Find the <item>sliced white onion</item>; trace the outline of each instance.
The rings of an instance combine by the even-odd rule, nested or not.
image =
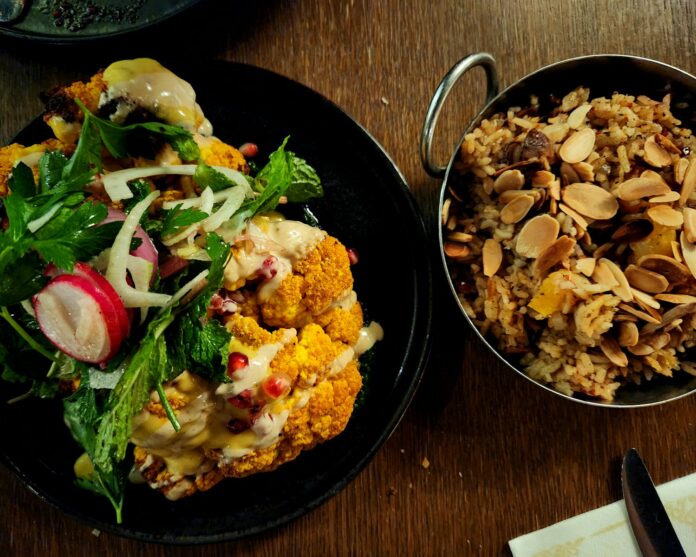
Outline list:
[[[176,292],[171,297],[168,303],[160,310],[160,314],[168,308],[174,305],[187,294],[191,291],[200,286],[209,274],[209,270],[206,269],[194,277]]]
[[[195,234],[201,226],[201,221],[200,221],[190,225],[177,233],[166,237],[162,237],[161,241],[166,246],[171,246],[186,238]],[[200,210],[210,215],[212,211],[214,203],[214,195],[210,187],[206,187],[201,194],[200,198]]]
[[[142,292],[132,287],[127,283],[126,278],[131,241],[142,216],[153,201],[159,197],[160,192],[156,190],[134,206],[123,223],[121,229],[117,235],[110,252],[107,270],[105,275],[124,302],[125,307],[139,307],[164,306],[171,299],[170,295],[151,292]]]
[[[185,209],[193,207],[200,207],[202,202],[202,197],[192,197],[187,199],[167,201],[162,204],[162,208],[166,210],[170,210],[180,206],[179,209]],[[216,204],[224,201],[231,195],[236,192],[239,188],[235,186],[214,193],[214,203]],[[252,197],[255,195],[253,191],[242,188],[246,196]]]
[[[245,195],[241,188],[235,188],[235,190],[225,201],[218,211],[209,216],[202,224],[203,230],[210,232],[218,229],[224,222],[228,221],[241,206],[245,199]]]
[[[200,210],[206,213],[210,214],[212,211],[215,202],[214,197],[214,193],[210,187],[206,187],[201,194],[201,205]]]
[[[127,269],[133,281],[135,289],[141,292],[148,292],[154,273],[154,265],[149,261],[137,256],[128,255]],[[146,320],[148,308],[146,307],[140,307],[141,319],[141,324]]]
[[[56,204],[46,213],[40,217],[31,221],[27,225],[27,229],[32,233],[34,233],[48,222],[55,214],[60,208],[62,204]]]

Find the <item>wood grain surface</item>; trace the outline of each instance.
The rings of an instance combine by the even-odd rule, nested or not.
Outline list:
[[[314,511],[273,532],[237,542],[203,547],[163,547],[96,533],[41,501],[7,470],[0,469],[0,556],[99,556],[450,555],[507,555],[506,540],[619,499],[619,459],[628,447],[638,447],[658,483],[696,471],[696,396],[662,406],[626,411],[586,407],[551,395],[503,367],[468,331],[440,274],[435,274],[435,346],[420,390],[396,432],[362,473],[338,495]],[[548,63],[590,53],[629,53],[657,59],[696,72],[696,4],[688,0],[639,1],[541,0],[521,2],[502,0],[311,0],[248,2],[207,2],[163,27],[119,41],[70,48],[48,47],[0,39],[0,142],[4,143],[41,109],[38,93],[87,74],[115,59],[138,55],[192,60],[222,58],[261,66],[302,82],[336,102],[374,135],[402,169],[432,229],[435,219],[439,184],[422,170],[418,154],[420,127],[431,96],[444,73],[464,54],[484,50],[496,56],[503,86]],[[445,161],[483,98],[483,74],[476,70],[457,87],[445,109],[437,137],[437,156]],[[437,257],[436,244],[423,258]]]

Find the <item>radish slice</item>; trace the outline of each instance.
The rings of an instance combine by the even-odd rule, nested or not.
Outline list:
[[[133,236],[140,239],[141,243],[131,254],[146,260],[153,264],[156,269],[158,261],[158,252],[152,240],[142,227],[138,225]],[[108,206],[108,214],[101,224],[106,224],[110,222],[124,221],[128,217],[124,212]]]
[[[115,313],[113,304],[104,292],[98,289],[91,280],[83,276],[64,274],[53,279],[37,294],[33,297],[34,311],[39,326],[46,337],[60,350],[77,360],[92,363],[101,363],[112,357],[118,350],[123,340],[121,324]]]
[[[159,268],[160,278],[164,280],[165,279],[179,272],[188,266],[189,263],[186,259],[173,255],[163,261]]]
[[[141,218],[151,203],[159,196],[160,192],[155,190],[132,208],[118,234],[110,251],[106,277],[124,302],[125,307],[140,307],[165,306],[172,297],[166,294],[150,292],[141,292],[127,283],[127,267],[131,241]]]

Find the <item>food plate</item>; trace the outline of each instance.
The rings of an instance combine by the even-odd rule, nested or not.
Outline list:
[[[241,64],[218,61],[189,66],[165,64],[195,87],[199,102],[215,126],[215,135],[232,144],[255,142],[266,156],[290,134],[289,148],[311,162],[324,182],[325,196],[308,204],[324,229],[358,251],[361,260],[353,268],[356,289],[370,318],[381,322],[386,335],[374,351],[352,419],[343,434],[269,473],[224,481],[213,490],[173,503],[145,486],[129,485],[126,491],[123,524],[116,526],[109,503],[74,485],[73,462],[81,453],[63,424],[59,404],[41,401],[26,401],[9,406],[2,403],[15,395],[5,387],[0,397],[0,421],[15,424],[5,435],[0,457],[36,493],[65,512],[101,530],[146,541],[169,543],[202,543],[228,540],[265,531],[306,513],[336,493],[363,468],[395,428],[406,409],[421,376],[428,350],[431,313],[431,274],[423,223],[404,179],[381,147],[362,127],[324,97],[295,82],[268,71]],[[15,138],[26,145],[46,138],[49,130],[39,117]]]
[[[70,43],[118,36],[127,33],[141,30],[160,23],[199,3],[201,0],[142,0],[134,2],[126,0],[106,0],[94,2],[66,2],[39,0],[26,0],[27,6],[18,20],[5,24],[0,24],[0,34],[36,41],[55,43]],[[90,5],[97,6],[101,12],[89,7]],[[71,24],[77,28],[70,30]],[[73,15],[67,12],[73,9]]]

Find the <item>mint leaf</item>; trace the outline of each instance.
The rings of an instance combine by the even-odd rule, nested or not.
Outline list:
[[[290,154],[292,161],[292,173],[291,182],[286,192],[287,200],[294,203],[307,201],[310,199],[320,197],[324,194],[320,179],[316,172],[305,160],[298,157],[293,153]]]
[[[229,188],[235,186],[235,183],[222,173],[208,165],[202,162],[199,162],[193,177],[196,183],[203,189],[210,187],[213,192]]]
[[[8,183],[11,192],[24,198],[30,197],[36,194],[36,187],[32,170],[27,165],[20,161],[12,170]]]

